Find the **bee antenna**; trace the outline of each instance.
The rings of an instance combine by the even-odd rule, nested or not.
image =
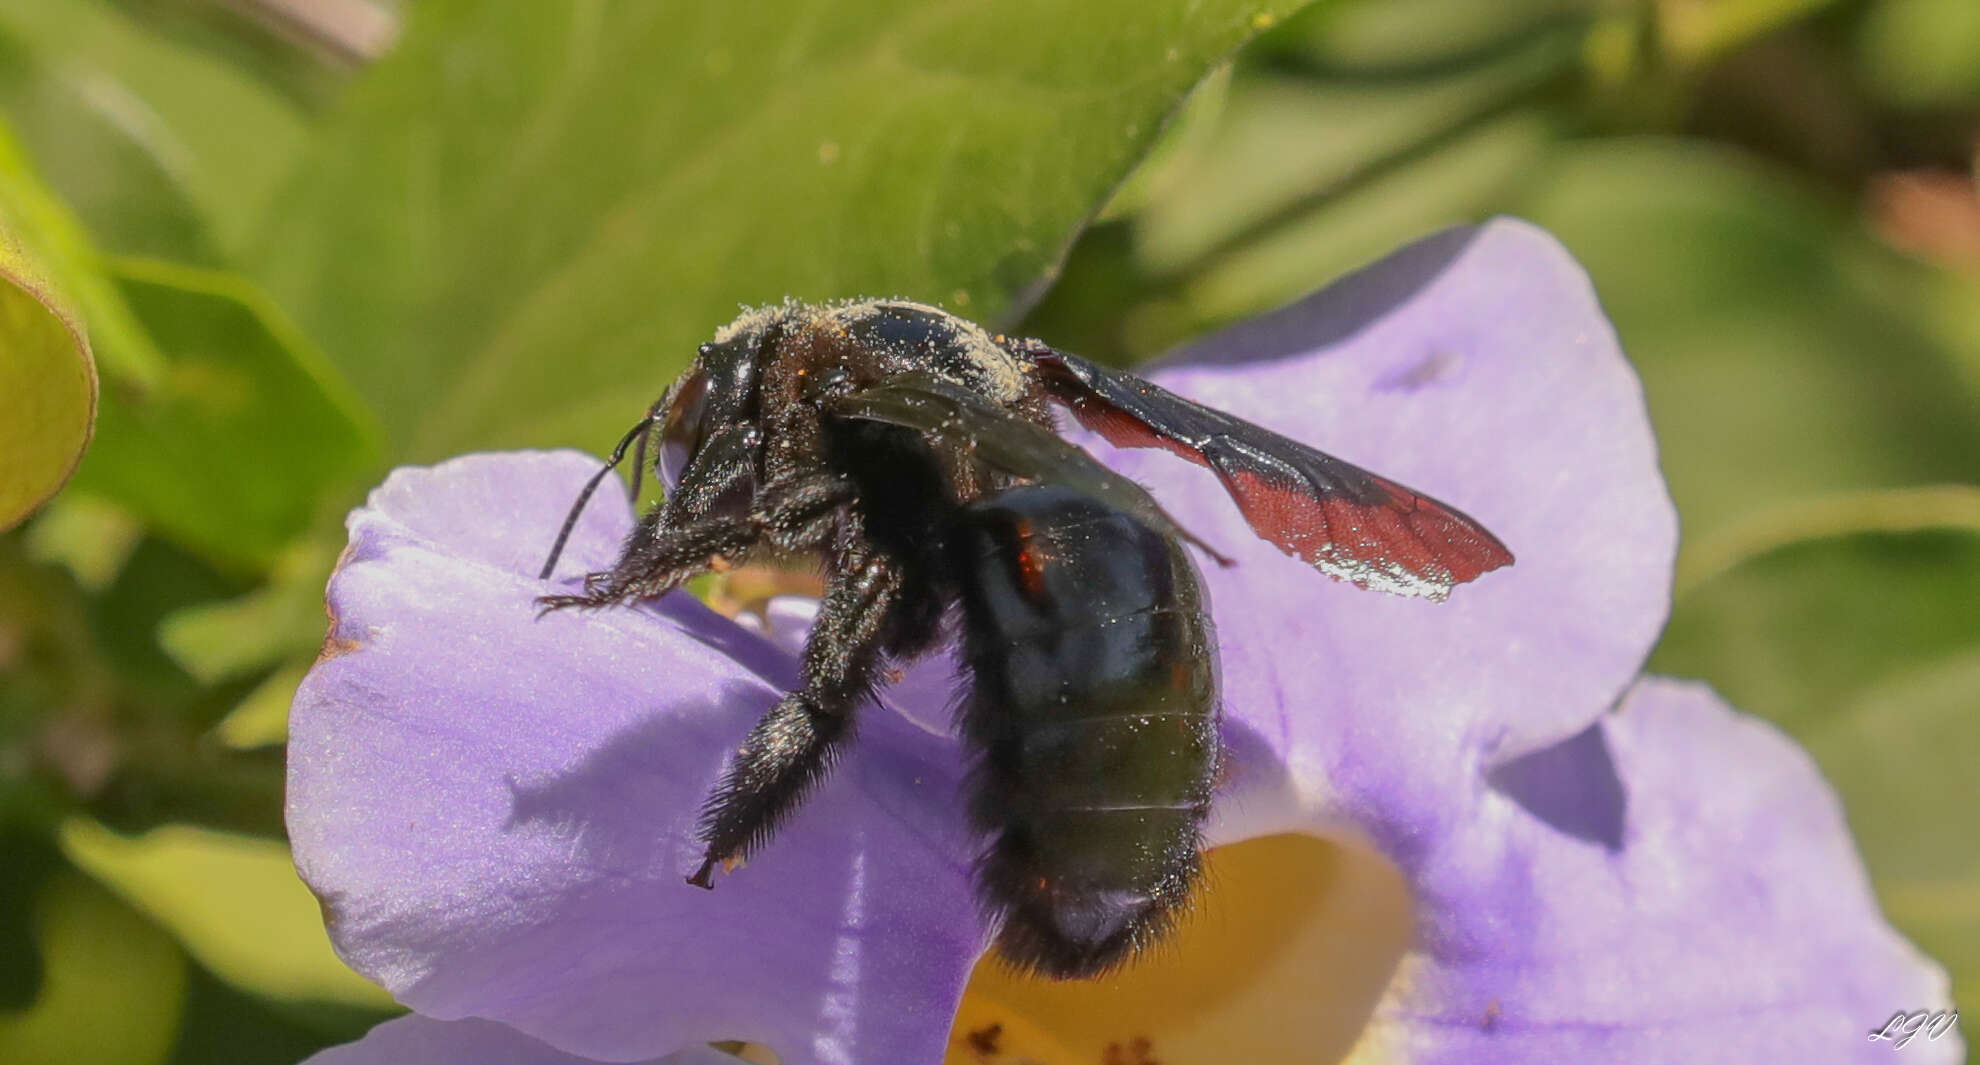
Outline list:
[[[651,429],[657,422],[658,405],[655,409],[650,411],[643,422],[648,431],[639,434],[635,450],[635,464],[631,479],[631,500],[636,509],[640,496],[642,476],[645,469],[649,442],[653,434]],[[638,432],[639,428],[635,426],[634,432]]]
[[[604,478],[618,466],[628,448],[637,439],[639,446],[636,461],[643,464],[647,438],[658,419],[657,411],[651,411],[625,434],[616,446],[606,464],[587,482],[567,514],[538,578],[545,581],[549,578],[581,513]],[[634,474],[634,499],[637,499],[639,471],[636,467]]]

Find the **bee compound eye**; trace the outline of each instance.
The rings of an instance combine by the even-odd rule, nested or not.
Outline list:
[[[656,470],[667,490],[671,492],[677,487],[703,438],[708,389],[706,375],[695,373],[684,381],[669,405],[662,425]]]

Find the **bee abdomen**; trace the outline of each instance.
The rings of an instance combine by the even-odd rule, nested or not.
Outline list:
[[[958,544],[971,690],[962,710],[963,732],[977,752],[972,815],[987,839],[978,874],[985,907],[1004,920],[998,948],[1015,964],[1055,976],[1084,976],[1105,970],[1164,932],[1187,899],[1199,873],[1200,827],[1208,812],[1218,752],[1214,645],[1195,570],[1181,546],[1123,514],[1066,489],[1030,485],[966,507]]]
[[[976,779],[975,821],[991,839],[978,873],[988,904],[1006,914],[998,947],[1011,962],[1054,975],[1077,976],[1104,970],[1161,935],[1187,900],[1199,873],[1200,826],[1208,813],[1216,750],[1215,721],[1209,713],[1172,711],[1136,716],[1075,716],[1083,707],[1075,700],[1054,721],[1011,721],[982,751]],[[977,716],[995,713],[995,706],[982,705]]]

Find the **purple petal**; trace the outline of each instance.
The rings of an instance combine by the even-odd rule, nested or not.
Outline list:
[[[1508,765],[1429,858],[1408,872],[1418,907],[1420,938],[1362,1041],[1369,1058],[1425,1065],[1553,1062],[1828,1063],[1889,1060],[1894,1046],[1867,1038],[1896,1011],[1951,1009],[1947,977],[1883,921],[1836,799],[1806,754],[1773,727],[1731,711],[1704,686],[1651,678],[1636,687],[1619,713],[1560,745]],[[1957,1033],[1934,1041],[1916,1037],[1901,1053],[1906,1061],[1949,1063],[1963,1060]]]
[[[496,460],[474,457],[433,468],[401,468],[372,493],[365,508],[351,517],[353,523],[383,520],[459,559],[485,563],[509,574],[535,575],[554,544],[558,527],[587,477],[599,471],[599,460],[575,451],[513,453]],[[568,578],[611,565],[631,521],[623,487],[616,481],[603,486],[580,515],[557,565],[557,573]],[[437,482],[434,474],[444,472],[444,480]]]
[[[588,1065],[595,1060],[571,1055],[496,1023],[482,1020],[437,1021],[413,1014],[382,1023],[354,1043],[327,1049],[309,1058],[304,1065]],[[629,1065],[736,1065],[739,1059],[703,1045],[689,1048],[662,1058],[650,1058]]]
[[[466,457],[426,470],[400,470],[351,520],[352,543],[328,591],[334,625],[322,660],[300,689],[291,718],[289,818],[299,869],[322,900],[335,942],[350,963],[430,1018],[492,1018],[569,1053],[615,1060],[657,1056],[695,1043],[738,1038],[772,1045],[787,1063],[932,1060],[941,1053],[954,1003],[984,939],[971,900],[954,747],[891,714],[874,713],[830,780],[749,868],[705,894],[682,883],[699,859],[692,822],[726,755],[796,674],[790,657],[679,594],[654,609],[536,615],[533,598],[550,587],[529,578],[593,460],[568,454]],[[566,552],[573,569],[609,561],[631,518],[622,490],[595,500]]]
[[[1458,506],[1498,533],[1518,562],[1460,588],[1444,603],[1375,594],[1326,579],[1253,536],[1209,472],[1153,451],[1111,451],[1110,462],[1141,480],[1191,529],[1240,561],[1234,569],[1204,568],[1218,627],[1236,781],[1217,840],[1346,819],[1397,853],[1481,786],[1483,767],[1572,735],[1613,702],[1639,668],[1667,612],[1677,530],[1638,385],[1581,269],[1549,235],[1521,222],[1501,221],[1428,239],[1280,312],[1210,337],[1151,376],[1172,389],[1353,461]]]

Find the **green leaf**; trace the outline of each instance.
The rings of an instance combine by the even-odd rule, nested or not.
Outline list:
[[[54,500],[38,514],[37,520],[27,527],[25,541],[29,556],[36,561],[59,565],[67,569],[81,587],[95,592],[110,586],[143,536],[143,528],[127,511],[108,502],[81,495],[67,495]]]
[[[83,638],[105,661],[76,667],[100,669],[128,688],[127,700],[142,704],[147,712],[164,712],[182,720],[190,702],[199,704],[198,727],[204,727],[221,708],[210,704],[215,693],[205,689],[160,644],[160,629],[167,618],[205,606],[223,605],[251,592],[254,575],[225,570],[166,538],[147,534],[132,545],[111,582],[85,596],[63,596],[50,604],[73,605],[85,611],[90,625]]]
[[[114,253],[166,257],[215,266],[244,242],[305,141],[306,123],[298,106],[248,73],[145,26],[103,0],[0,0],[0,106],[48,180],[83,220],[97,245]]]
[[[93,449],[77,474],[76,490],[109,498],[143,521],[214,559],[251,566],[268,565],[286,542],[307,527],[321,506],[341,505],[348,481],[377,463],[376,432],[367,413],[339,376],[253,283],[228,273],[141,259],[104,259],[60,201],[45,189],[0,126],[0,213],[18,219],[53,276],[72,292],[101,352],[106,379]]]
[[[1213,324],[1232,321],[1293,300],[1409,242],[1454,225],[1467,224],[1493,213],[1509,192],[1545,164],[1558,136],[1552,120],[1539,109],[1524,109],[1454,133],[1451,140],[1440,142],[1377,180],[1329,195],[1316,205],[1250,237],[1242,245],[1198,265],[1181,290],[1193,325],[1178,340],[1200,333]]]
[[[566,4],[434,0],[411,6],[400,45],[360,80],[277,211],[266,243],[270,283],[381,412],[396,456],[429,458],[484,444],[607,443],[742,303],[890,294],[938,301],[979,319],[998,321],[1049,273],[1074,234],[1143,153],[1189,88],[1250,34],[1303,5],[1297,0],[1098,1],[1069,5],[1043,0],[685,5],[603,0]]]
[[[50,838],[36,826],[24,826],[9,819],[0,822],[0,865],[7,869],[7,875],[0,878],[0,1016],[29,1008],[40,994],[45,973],[35,905],[49,879],[67,868]]]
[[[1682,64],[1700,64],[1765,34],[1808,17],[1836,0],[1717,0],[1711,3],[1678,3],[1661,6],[1656,24],[1665,50],[1672,59]]]
[[[35,909],[45,973],[39,996],[31,1007],[19,1013],[0,1013],[0,1062],[59,1062],[65,1065],[156,1065],[168,1055],[180,1022],[186,983],[186,959],[167,936],[101,888],[69,869],[46,883]]]
[[[13,232],[7,212],[0,205],[0,531],[15,525],[64,484],[89,441],[95,414],[97,383],[93,358],[78,315]]]
[[[1980,762],[1980,729],[1974,715],[1980,704],[1980,648],[1976,647],[1857,692],[1831,726],[1809,732],[1804,741],[1844,796],[1853,828],[1891,921],[1951,972],[1956,1003],[1970,1016],[1980,1009],[1980,852],[1969,829],[1980,816],[1972,774]]]
[[[1980,610],[1980,520],[1829,534],[1780,544],[1721,570],[1680,598],[1651,670],[1707,679],[1736,705],[1775,721],[1803,742],[1839,793],[1887,914],[1920,948],[1953,970],[1955,995],[1968,1012],[1980,1010],[1980,855],[1968,826],[1980,823],[1980,791],[1973,788],[1973,768],[1980,763]],[[1957,509],[1980,518],[1980,488],[1940,489],[1938,497],[1964,496]],[[1894,510],[1922,514],[1915,499],[1900,498]]]
[[[1434,76],[1396,81],[1258,76],[1238,79],[1215,144],[1197,154],[1195,171],[1173,182],[1170,194],[1150,204],[1140,219],[1139,243],[1150,270],[1171,274],[1211,254],[1298,218],[1371,176],[1408,178],[1394,162],[1420,160],[1424,144],[1447,143],[1454,132],[1525,97],[1573,66],[1572,41],[1558,32],[1545,32],[1492,61]]]
[[[69,78],[6,25],[0,22],[0,108],[28,149],[41,160],[45,177],[62,189],[63,196],[103,237],[131,250],[206,262],[216,255],[188,194],[156,147],[104,109],[91,106],[85,83]]]
[[[238,990],[195,965],[191,971],[180,1035],[167,1065],[295,1065],[325,1047],[359,1040],[371,1027],[405,1011],[264,999]]]
[[[213,736],[232,750],[248,750],[279,745],[287,740],[288,715],[298,689],[310,666],[309,662],[300,660],[279,668],[253,689],[214,726]]]
[[[1858,40],[1859,63],[1868,86],[1893,103],[1912,108],[1942,106],[1980,100],[1980,6],[1965,0],[1887,0],[1866,10]]]
[[[166,362],[160,383],[153,389],[106,393],[95,447],[76,478],[76,489],[110,497],[164,533],[211,558],[263,567],[273,564],[286,545],[320,518],[323,506],[341,506],[354,478],[376,465],[378,449],[369,419],[336,374],[255,286],[232,274],[128,258],[111,263],[121,295]]]
[[[333,568],[337,549],[324,543],[302,542],[285,553],[270,572],[266,585],[238,599],[189,607],[165,618],[158,631],[159,643],[192,677],[204,684],[213,684],[261,670],[286,658],[306,662],[323,641],[325,625],[324,598],[325,575]]]
[[[66,856],[172,932],[205,967],[233,985],[268,997],[380,1008],[390,1007],[390,995],[346,967],[333,952],[316,900],[298,878],[284,843],[181,826],[164,826],[135,839],[118,836],[94,822],[78,818],[65,822],[59,839]]]
[[[1877,246],[1854,222],[1785,177],[1724,151],[1643,138],[1602,143],[1569,152],[1535,184],[1523,212],[1561,237],[1588,268],[1625,347],[1643,378],[1670,488],[1686,527],[1680,581],[1703,576],[1698,558],[1726,556],[1720,537],[1744,537],[1743,528],[1778,507],[1842,493],[1942,482],[1980,482],[1980,394],[1971,389],[1956,346],[1927,321],[1920,296],[1933,275]]]
[[[1331,65],[1352,50],[1357,24],[1380,11],[1368,3],[1314,8],[1269,43],[1279,50],[1241,65],[1209,131],[1197,131],[1150,176],[1138,173],[1128,186],[1141,192],[1133,213],[1088,232],[1067,264],[1067,277],[1023,327],[1095,357],[1131,362],[1232,321],[1290,301],[1414,238],[1489,214],[1545,164],[1558,136],[1544,102],[1578,63],[1576,28],[1510,9],[1491,13],[1492,45],[1458,56],[1401,56],[1377,43],[1369,60],[1406,64],[1406,71],[1365,74]],[[1337,26],[1347,40],[1313,55]]]
[[[113,383],[129,388],[145,388],[155,385],[163,373],[163,359],[120,296],[82,226],[57,196],[47,189],[16,142],[10,127],[0,122],[0,213],[13,225],[55,282],[70,294],[90,335],[92,348],[104,375]]]
[[[139,541],[111,584],[84,597],[73,580],[53,566],[29,562],[18,537],[0,537],[0,629],[12,647],[0,693],[0,824],[51,826],[78,807],[121,829],[137,830],[168,821],[191,822],[280,838],[282,769],[280,749],[232,750],[211,729],[254,691],[254,677],[203,686],[183,671],[157,644],[161,621],[177,612],[243,595],[244,584],[155,536]]]
[[[1378,73],[1421,71],[1467,61],[1497,49],[1541,26],[1588,19],[1584,5],[1558,0],[1502,0],[1484,5],[1474,0],[1357,0],[1327,8],[1274,36],[1273,43],[1293,49],[1307,61],[1331,70]]]

